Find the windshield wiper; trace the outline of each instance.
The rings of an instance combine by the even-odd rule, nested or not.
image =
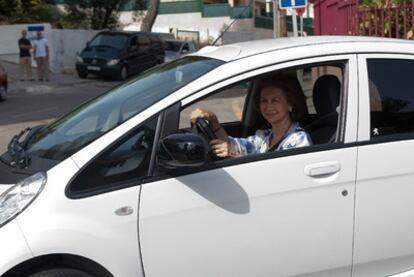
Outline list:
[[[19,168],[24,169],[28,167],[30,162],[30,156],[26,153],[24,145],[32,128],[28,127],[20,132],[19,134],[13,136],[11,140],[8,145],[8,153],[12,159],[9,164],[14,167],[18,167]],[[26,137],[22,140],[20,139],[24,136]]]

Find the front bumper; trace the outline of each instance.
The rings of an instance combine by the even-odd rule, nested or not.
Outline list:
[[[90,74],[102,76],[115,76],[119,75],[122,66],[121,63],[119,63],[113,66],[101,65],[91,65],[77,62],[76,65],[76,69],[78,73],[83,74]]]

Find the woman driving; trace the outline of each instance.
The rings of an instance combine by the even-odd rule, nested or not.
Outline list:
[[[244,138],[237,138],[228,136],[227,132],[223,129],[214,113],[210,111],[202,109],[197,109],[191,112],[190,117],[193,123],[200,117],[207,120],[217,138],[210,141],[211,148],[215,155],[219,157],[235,157],[253,154],[308,146],[312,144],[310,137],[306,131],[300,127],[297,121],[306,110],[306,105],[304,95],[299,85],[288,76],[273,76],[262,80],[260,83],[259,92],[254,96],[255,105],[265,120],[270,124],[271,128],[257,130],[254,135]]]

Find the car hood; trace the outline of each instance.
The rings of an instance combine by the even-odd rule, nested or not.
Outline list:
[[[166,62],[171,61],[180,57],[179,53],[172,51],[167,51],[169,50],[165,51],[165,58],[164,58]]]
[[[0,192],[6,189],[3,187],[6,187],[10,185],[15,184],[25,178],[33,174],[33,172],[24,170],[22,170],[12,167],[4,162],[0,160]]]
[[[121,50],[109,47],[89,47],[91,48],[87,48],[82,51],[81,56],[83,58],[102,58],[107,60],[114,59],[119,59],[121,52]]]
[[[0,156],[0,189],[3,190],[3,187],[8,185],[15,184],[20,181],[38,172],[43,171],[47,171],[59,163],[59,161],[43,159],[33,155],[30,159],[30,163],[28,167],[23,169],[11,166],[9,163],[10,161],[10,157],[7,152]]]

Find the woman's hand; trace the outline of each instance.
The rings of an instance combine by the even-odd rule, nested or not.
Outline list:
[[[202,118],[206,119],[209,123],[211,128],[214,130],[220,127],[217,117],[214,112],[213,112],[203,109],[198,108],[196,109],[190,113],[190,119],[192,124],[194,124],[196,122],[197,118]]]
[[[213,152],[217,157],[224,158],[230,156],[230,147],[228,142],[219,139],[215,139],[210,141],[210,145]]]

